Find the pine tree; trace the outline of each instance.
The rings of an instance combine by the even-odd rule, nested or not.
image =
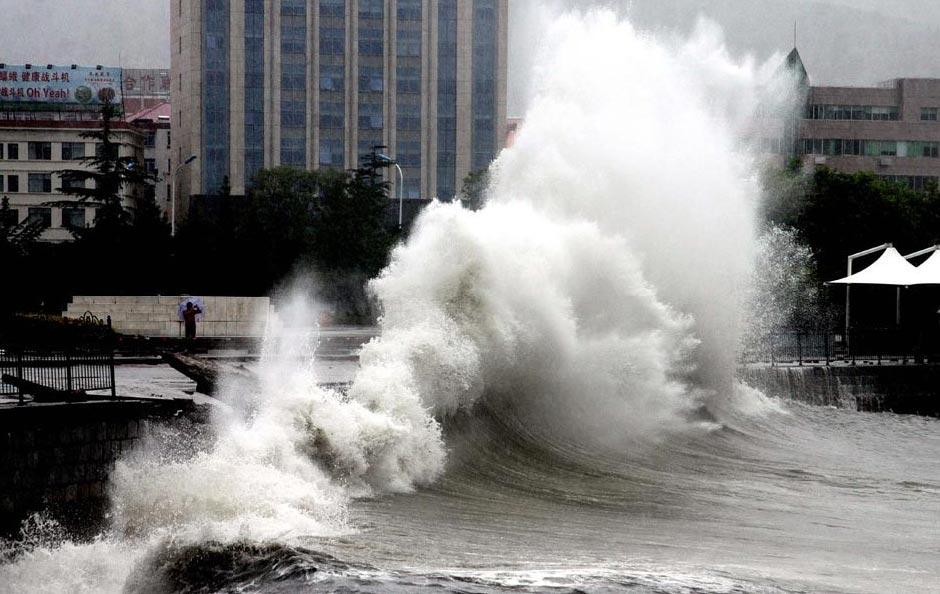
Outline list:
[[[80,137],[96,141],[95,155],[81,160],[86,169],[67,169],[58,171],[64,185],[58,190],[63,195],[76,197],[79,202],[88,203],[98,206],[94,230],[80,229],[73,231],[79,237],[90,233],[101,234],[116,233],[130,224],[132,217],[123,203],[122,192],[125,188],[139,188],[156,183],[156,176],[147,172],[135,156],[120,156],[120,148],[123,144],[116,139],[112,124],[118,112],[116,107],[109,101],[101,106],[101,129],[82,133]]]

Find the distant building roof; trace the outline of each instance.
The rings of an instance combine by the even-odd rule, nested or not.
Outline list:
[[[141,121],[164,122],[169,123],[172,111],[170,102],[163,102],[153,107],[144,109],[134,114],[130,114],[125,118],[129,122]]]
[[[802,85],[809,85],[809,76],[801,57],[796,47],[794,47],[792,51],[787,55],[785,62],[785,67],[789,70],[796,73],[798,78],[798,82]]]

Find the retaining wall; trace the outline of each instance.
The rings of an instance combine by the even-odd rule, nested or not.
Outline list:
[[[107,483],[115,461],[137,443],[147,432],[151,416],[164,416],[180,410],[180,404],[170,401],[160,404],[137,401],[94,401],[78,403],[30,404],[25,406],[5,405],[0,409],[0,534],[14,534],[23,520],[34,512],[49,511],[62,523],[75,532],[93,531],[99,525],[107,506]]]
[[[69,318],[79,318],[88,311],[103,321],[110,315],[113,327],[118,333],[153,337],[184,337],[184,329],[178,315],[179,304],[188,296],[75,296],[62,315]],[[205,306],[204,319],[197,324],[197,336],[212,338],[247,337],[262,337],[266,327],[271,306],[269,297],[210,297],[201,297]]]
[[[872,412],[890,412],[940,417],[940,365],[932,364],[906,365],[887,364],[883,365],[859,364],[855,365],[782,366],[758,365],[748,366],[739,370],[739,378],[747,384],[775,397],[795,400],[815,405],[840,407]]]

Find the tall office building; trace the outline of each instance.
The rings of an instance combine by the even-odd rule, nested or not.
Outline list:
[[[179,196],[215,193],[228,175],[233,194],[244,193],[258,169],[282,165],[306,168],[351,168],[375,145],[385,145],[403,169],[404,197],[453,199],[466,173],[488,166],[505,140],[508,0],[171,0],[173,131],[177,163],[194,154],[198,158],[179,175]],[[389,176],[396,197],[398,176]]]

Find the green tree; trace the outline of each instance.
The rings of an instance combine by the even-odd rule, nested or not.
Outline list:
[[[463,180],[460,198],[466,207],[472,210],[477,210],[483,206],[485,199],[485,194],[490,182],[489,169],[480,169],[467,174]]]
[[[10,207],[8,197],[4,196],[0,202],[0,261],[8,262],[11,257],[21,257],[27,255],[35,245],[36,241],[46,228],[42,221],[18,220],[17,211]]]
[[[117,139],[112,123],[118,113],[116,108],[109,100],[101,106],[101,129],[81,133],[82,137],[96,142],[96,155],[84,158],[81,162],[86,168],[78,169],[66,169],[57,171],[64,185],[58,190],[62,195],[75,197],[81,202],[94,204],[97,208],[95,226],[72,231],[78,237],[93,234],[112,236],[130,223],[131,215],[125,207],[122,194],[125,188],[133,188],[139,198],[143,193],[143,188],[154,184],[157,178],[145,170],[135,156],[120,156],[120,149],[123,144]]]

